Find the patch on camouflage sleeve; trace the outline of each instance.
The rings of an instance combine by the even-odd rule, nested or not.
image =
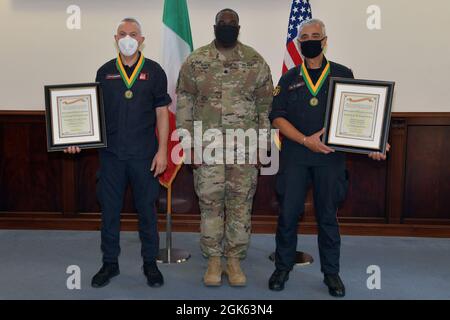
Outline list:
[[[281,88],[282,87],[278,86],[274,88],[273,92],[273,96],[275,97],[279,95],[281,91]]]

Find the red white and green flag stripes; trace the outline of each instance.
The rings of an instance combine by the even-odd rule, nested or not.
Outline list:
[[[168,147],[168,165],[167,169],[159,178],[160,183],[168,188],[173,181],[181,165],[173,162],[171,158],[172,149],[180,142],[171,140],[171,135],[176,129],[176,122],[175,118],[176,110],[176,85],[180,69],[183,63],[193,50],[193,47],[189,16],[186,0],[165,0],[164,4],[163,21],[163,39],[162,66],[166,73],[168,81],[168,91],[173,101],[169,108],[169,121],[170,125]]]

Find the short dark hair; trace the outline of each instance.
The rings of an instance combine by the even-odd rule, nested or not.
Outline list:
[[[227,8],[220,10],[217,14],[215,20],[216,25],[217,24],[219,16],[223,13],[226,12],[230,12],[234,14],[235,15],[236,15],[238,23],[239,23],[239,17],[238,13],[234,10],[229,8]]]

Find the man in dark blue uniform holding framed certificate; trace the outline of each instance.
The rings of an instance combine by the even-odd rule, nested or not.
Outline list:
[[[92,280],[92,287],[102,287],[108,284],[111,278],[119,274],[118,258],[120,253],[120,215],[127,186],[131,184],[135,204],[139,217],[139,233],[142,244],[143,271],[147,278],[148,285],[155,287],[163,285],[163,277],[156,265],[156,260],[159,249],[159,242],[155,202],[159,194],[159,184],[157,176],[166,170],[167,162],[167,144],[169,127],[167,106],[172,102],[167,92],[167,78],[159,64],[147,58],[138,50],[145,39],[142,35],[140,23],[136,19],[126,18],[120,22],[115,38],[120,52],[117,58],[105,63],[97,72],[96,82],[100,83],[103,93],[108,147],[99,151],[100,163],[97,185],[97,195],[102,211],[101,246],[103,254],[103,266]],[[81,152],[78,147],[70,147],[64,152],[73,153]],[[156,135],[158,129],[158,140]]]
[[[269,289],[277,291],[282,290],[295,263],[297,240],[297,227],[299,218],[304,210],[304,202],[309,185],[312,181],[314,192],[314,203],[318,228],[318,236],[321,270],[324,274],[324,281],[331,295],[341,297],[345,295],[345,288],[339,276],[340,240],[339,226],[336,215],[339,203],[345,199],[348,184],[345,165],[345,154],[336,152],[321,142],[320,138],[323,133],[330,77],[354,78],[351,70],[343,66],[327,60],[323,52],[327,42],[325,26],[321,20],[315,19],[304,22],[299,28],[299,44],[305,63],[288,71],[281,79],[274,91],[274,97],[270,119],[274,127],[280,130],[284,137],[280,160],[280,169],[277,177],[276,190],[280,198],[281,211],[278,220],[275,261],[276,268],[269,281]],[[373,153],[368,156],[375,160],[384,160],[387,156],[377,153]]]

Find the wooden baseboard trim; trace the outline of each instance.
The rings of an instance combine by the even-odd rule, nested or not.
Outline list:
[[[70,215],[64,215],[60,213],[5,213],[0,213],[0,229],[45,230],[86,230],[84,231],[100,230],[101,220],[100,214],[96,213],[86,213]],[[357,218],[347,218],[341,219],[340,226],[341,234],[345,235],[366,236],[393,236],[416,237],[427,237],[446,238],[450,237],[450,225],[422,224],[393,224],[366,222],[362,218],[360,222],[347,222],[350,221],[357,221]],[[177,232],[200,232],[200,223],[198,215],[173,215],[172,231]],[[252,233],[258,233],[275,234],[277,221],[275,216],[255,216],[252,220]],[[124,231],[138,231],[137,214],[123,214],[121,221],[121,229]],[[300,222],[299,233],[306,234],[316,234],[317,230],[316,223],[310,221]],[[161,214],[159,216],[158,226],[160,231],[165,231],[166,220],[165,215]]]

